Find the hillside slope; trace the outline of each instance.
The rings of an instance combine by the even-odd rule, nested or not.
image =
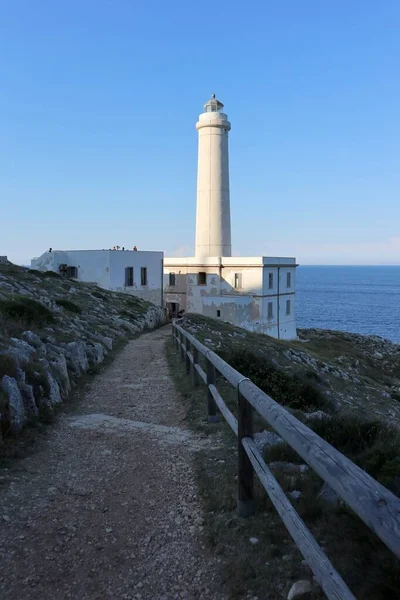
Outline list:
[[[296,377],[303,381],[308,382],[322,394],[336,410],[344,410],[370,418],[378,418],[395,425],[400,425],[400,345],[376,336],[367,336],[337,331],[314,329],[299,329],[299,341],[281,341],[267,336],[251,333],[223,322],[190,314],[183,326],[207,346],[222,356],[229,362],[229,356],[247,352],[266,360],[281,373]],[[240,365],[236,363],[234,367],[241,371]]]
[[[95,285],[64,279],[52,272],[43,273],[16,266],[10,263],[1,263],[0,268],[0,414],[1,436],[18,433],[26,423],[52,412],[55,406],[62,402],[82,375],[100,363],[116,344],[148,328],[153,328],[163,323],[163,312],[160,308],[132,296],[103,290]]]

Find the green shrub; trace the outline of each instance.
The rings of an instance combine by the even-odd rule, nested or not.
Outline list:
[[[35,275],[41,277],[45,276],[43,272],[36,269],[30,269],[29,272],[29,274]]]
[[[73,302],[66,299],[58,299],[54,302],[59,306],[70,312],[76,313],[79,314],[83,311],[82,310],[78,305]]]
[[[327,407],[329,403],[323,394],[315,387],[311,381],[302,379],[296,375],[290,375],[279,370],[270,362],[265,358],[248,351],[241,351],[235,350],[228,353],[223,352],[219,355],[233,367],[245,376],[250,378],[255,384],[272,398],[281,404],[294,409],[307,410],[307,411]]]
[[[28,325],[33,325],[42,326],[54,322],[54,315],[48,308],[41,303],[28,297],[20,296],[16,296],[7,300],[0,300],[0,312],[7,318],[16,321],[22,322]]]
[[[91,295],[102,300],[106,299],[106,295],[103,293],[99,292],[95,290],[93,291],[91,291]]]
[[[44,276],[46,277],[61,278],[61,275],[54,271],[48,270],[43,273]]]
[[[350,415],[342,416],[336,415],[329,419],[311,419],[306,423],[309,427],[334,447],[349,458],[374,478],[397,494],[400,495],[400,435],[397,430],[389,427],[377,420],[363,421],[359,417]]]

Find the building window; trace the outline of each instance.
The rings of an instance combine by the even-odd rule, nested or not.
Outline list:
[[[125,286],[128,287],[133,287],[134,273],[133,267],[126,267],[125,270]]]
[[[273,304],[274,303],[270,302],[268,304],[268,319],[272,319],[273,317]]]
[[[141,284],[142,286],[146,286],[148,282],[147,277],[147,268],[145,267],[141,267]]]
[[[289,271],[287,274],[287,288],[291,288],[291,274]]]
[[[66,277],[69,278],[73,278],[77,279],[78,277],[78,268],[74,266],[68,266],[66,270]]]
[[[272,289],[273,287],[273,273],[269,273],[268,284],[269,289]]]
[[[290,299],[288,300],[286,300],[286,315],[290,315],[291,307]]]
[[[235,273],[234,278],[234,288],[237,289],[242,289],[242,274],[240,273]]]
[[[176,284],[176,280],[175,273],[169,273],[169,286],[175,286]]]
[[[198,275],[198,285],[206,285],[207,280],[206,279],[206,272],[199,272]]]
[[[217,317],[220,317],[221,313],[221,311],[219,310],[217,310]]]

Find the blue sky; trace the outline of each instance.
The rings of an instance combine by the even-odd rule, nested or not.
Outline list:
[[[50,247],[59,249],[107,248],[114,245],[166,251],[167,255],[189,255],[193,253],[195,217],[197,142],[195,123],[204,103],[213,92],[222,100],[232,125],[230,144],[232,231],[234,254],[296,256],[301,264],[400,264],[400,2],[361,0],[326,2],[320,0],[199,2],[112,0],[1,0],[0,11],[0,253],[21,264]]]

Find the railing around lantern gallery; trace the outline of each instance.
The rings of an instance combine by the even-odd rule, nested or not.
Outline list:
[[[400,499],[325,441],[255,385],[181,327],[182,319],[172,323],[173,341],[180,352],[181,360],[185,361],[187,374],[192,373],[194,387],[203,381],[207,388],[208,422],[216,422],[218,408],[238,439],[238,514],[243,517],[253,515],[253,476],[255,472],[285,525],[328,598],[334,600],[355,600],[354,596],[321,548],[286,496],[253,440],[253,409],[257,411],[280,436],[290,445],[387,546],[396,556],[400,558]],[[237,420],[225,403],[216,386],[216,372],[237,390]],[[205,358],[206,372],[199,363],[200,354]]]

